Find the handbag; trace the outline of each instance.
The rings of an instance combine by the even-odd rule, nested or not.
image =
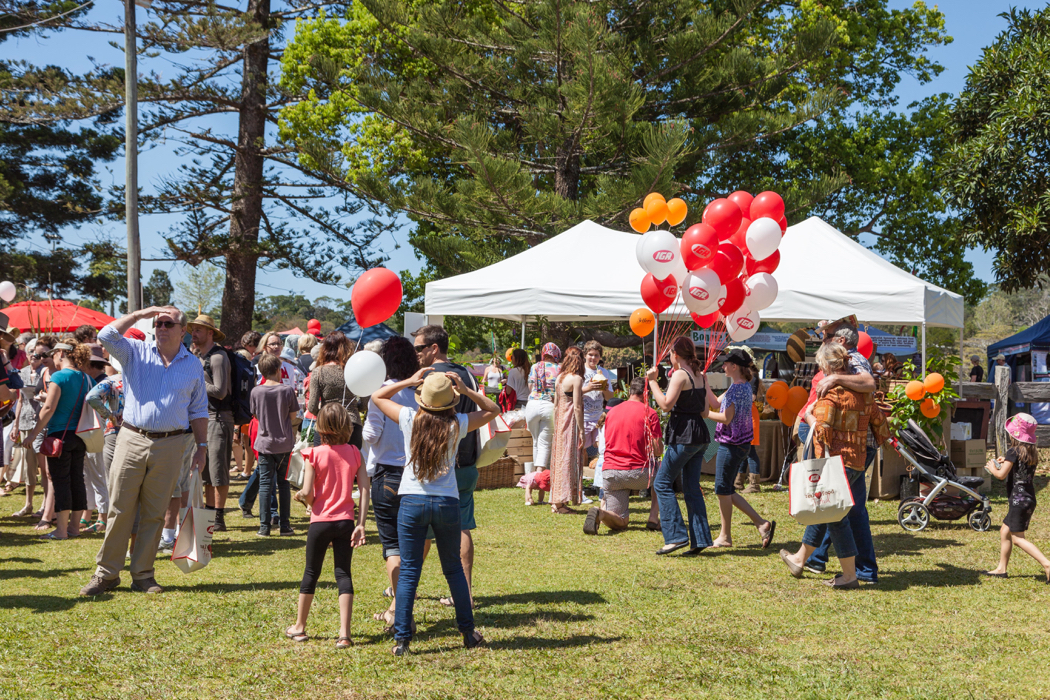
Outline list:
[[[841,455],[828,458],[808,459],[792,464],[789,481],[789,492],[790,514],[796,521],[805,526],[837,522],[847,515],[854,504],[849,482]],[[812,431],[803,453],[804,458],[812,448]]]
[[[48,457],[59,457],[63,451],[63,442],[61,438],[55,436],[49,435],[42,441],[40,453]],[[73,413],[71,413],[64,429],[59,435],[67,433],[72,422]],[[78,392],[78,401],[80,400],[80,396]]]
[[[216,515],[216,511],[204,507],[202,496],[202,481],[198,470],[193,470],[190,481],[191,504],[187,509],[181,524],[178,536],[175,543],[171,559],[180,570],[187,574],[204,568],[212,559],[212,541]]]
[[[80,437],[85,444],[87,453],[101,453],[105,446],[103,424],[97,412],[85,400],[82,405],[81,413],[75,433]]]

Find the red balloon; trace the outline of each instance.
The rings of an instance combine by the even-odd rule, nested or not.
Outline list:
[[[768,191],[762,193],[755,197],[751,205],[750,212],[750,217],[753,221],[766,216],[778,222],[785,214],[785,206],[781,196],[774,192]]]
[[[356,320],[360,327],[367,328],[386,321],[397,311],[402,301],[403,292],[401,282],[397,274],[385,268],[379,267],[368,270],[359,277],[353,286],[351,294],[351,305]]]
[[[704,329],[708,329],[716,323],[720,314],[717,310],[716,312],[702,316],[695,313],[690,314],[695,323]]]
[[[781,217],[777,222],[782,230],[782,235],[786,234],[787,229],[788,225],[785,217]]]
[[[739,228],[728,240],[731,243],[736,246],[745,257],[749,256],[749,252],[747,248],[746,238],[747,228],[751,225],[752,221],[744,216],[741,220]]]
[[[745,298],[745,291],[743,281],[738,277],[724,283],[726,288],[726,297],[719,299],[719,310],[722,314],[727,316],[738,310],[741,306]]]
[[[727,198],[736,204],[744,216],[747,216],[754,198],[751,194],[745,191],[736,191]]]
[[[655,279],[651,273],[647,273],[643,279],[640,290],[643,301],[656,315],[668,309],[676,299],[678,291],[678,286],[674,276],[670,275],[664,279],[660,280]]]
[[[778,249],[770,256],[760,261],[756,261],[749,256],[745,259],[747,276],[750,276],[759,272],[764,272],[772,274],[776,270],[779,265],[780,259],[780,252]]]
[[[872,339],[868,333],[860,331],[857,349],[863,357],[870,358],[874,350],[874,344]]]
[[[743,214],[736,204],[727,199],[722,198],[712,201],[706,210],[703,222],[712,227],[717,233],[719,240],[724,240],[737,231]]]
[[[738,277],[743,268],[744,258],[738,248],[726,242],[720,245],[718,252],[709,266],[709,268],[717,274],[722,284],[728,284],[728,281]]]
[[[718,251],[719,243],[717,234],[711,226],[702,223],[693,225],[686,230],[681,241],[680,248],[683,260],[687,269],[691,271],[707,266]]]

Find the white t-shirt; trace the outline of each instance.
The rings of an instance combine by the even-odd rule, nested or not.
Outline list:
[[[584,420],[585,424],[596,424],[602,412],[604,405],[604,397],[601,391],[595,390],[583,394],[583,406]],[[608,382],[607,387],[611,390],[615,385],[615,376],[608,371],[601,367],[595,369],[585,368],[584,377],[584,384],[590,382],[592,378],[599,374],[606,378]]]
[[[399,496],[412,495],[422,495],[458,498],[459,492],[455,474],[455,466],[459,443],[468,433],[468,414],[455,414],[459,425],[458,434],[449,442],[445,471],[433,481],[423,482],[416,479],[415,466],[412,461],[411,446],[413,422],[418,409],[402,407],[399,414],[399,426],[404,439],[405,465],[398,492]]]
[[[526,401],[529,395],[529,391],[526,373],[522,368],[512,366],[507,375],[506,385],[516,392],[517,401]]]

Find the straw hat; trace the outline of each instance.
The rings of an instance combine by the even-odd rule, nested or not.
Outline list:
[[[187,328],[191,330],[195,327],[198,327],[213,331],[214,335],[213,342],[220,342],[226,338],[225,334],[217,328],[213,319],[209,316],[205,314],[200,314],[195,320],[187,324]]]
[[[423,408],[433,411],[442,411],[455,408],[458,398],[458,394],[452,381],[445,374],[438,372],[431,372],[426,375],[423,382],[415,391],[415,398],[418,405]]]
[[[10,333],[10,332],[2,329],[8,328],[9,320],[8,316],[6,314],[0,313],[0,339],[1,339],[9,343],[15,343],[15,336]]]
[[[1008,420],[1005,427],[1007,432],[1016,439],[1023,443],[1036,445],[1036,421],[1034,417],[1026,413],[1019,413]]]

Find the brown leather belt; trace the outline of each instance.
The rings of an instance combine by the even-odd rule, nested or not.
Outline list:
[[[122,427],[151,439],[158,439],[187,434],[191,432],[189,429],[182,429],[174,431],[164,432],[150,432],[143,430],[125,422]]]

